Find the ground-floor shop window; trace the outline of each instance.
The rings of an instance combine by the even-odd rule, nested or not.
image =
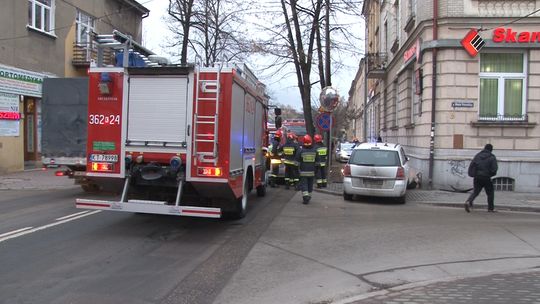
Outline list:
[[[479,120],[500,121],[521,121],[526,119],[525,93],[526,85],[526,55],[523,53],[491,53],[482,53],[480,57],[480,93]]]

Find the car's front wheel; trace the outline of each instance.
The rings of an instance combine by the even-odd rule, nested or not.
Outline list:
[[[353,199],[353,194],[349,194],[345,192],[343,192],[343,196],[344,200],[348,201],[352,201]]]

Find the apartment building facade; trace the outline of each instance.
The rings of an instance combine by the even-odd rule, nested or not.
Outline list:
[[[540,193],[540,75],[540,1],[532,0],[365,0],[363,10],[367,28],[365,82],[356,84],[353,93],[366,96],[357,106],[364,110],[360,130],[365,141],[380,136],[387,142],[398,142],[406,147],[412,165],[420,174],[423,187],[453,190],[464,190],[471,187],[472,179],[467,176],[467,168],[474,155],[488,143],[492,143],[499,162],[499,171],[494,180],[497,189]]]
[[[91,33],[104,34],[111,33],[115,29],[132,36],[140,42],[142,35],[142,19],[149,14],[149,10],[134,0],[97,0],[93,1],[77,0],[9,0],[3,2],[0,12],[0,83],[0,173],[23,170],[25,162],[40,162],[41,110],[42,84],[45,77],[85,77],[90,63],[96,56],[96,49],[91,40]]]

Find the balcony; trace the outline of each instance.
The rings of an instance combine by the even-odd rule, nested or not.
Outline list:
[[[386,70],[387,60],[387,55],[384,53],[368,53],[366,57],[367,57],[367,78],[376,79],[380,79],[385,77],[387,72]]]
[[[94,43],[91,42],[87,43],[75,43],[73,47],[73,55],[72,62],[73,66],[78,67],[89,67],[92,61],[97,61],[97,47]],[[113,51],[109,48],[103,48],[103,60],[104,64],[109,65],[114,63],[114,55]]]

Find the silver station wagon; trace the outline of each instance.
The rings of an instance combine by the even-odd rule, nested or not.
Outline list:
[[[362,143],[355,147],[347,164],[343,170],[344,179],[343,183],[344,191],[343,195],[345,200],[352,200],[354,195],[385,197],[394,197],[401,203],[406,203],[406,192],[409,182],[409,175],[410,169],[408,163],[408,159],[403,148],[399,144],[383,143]]]

